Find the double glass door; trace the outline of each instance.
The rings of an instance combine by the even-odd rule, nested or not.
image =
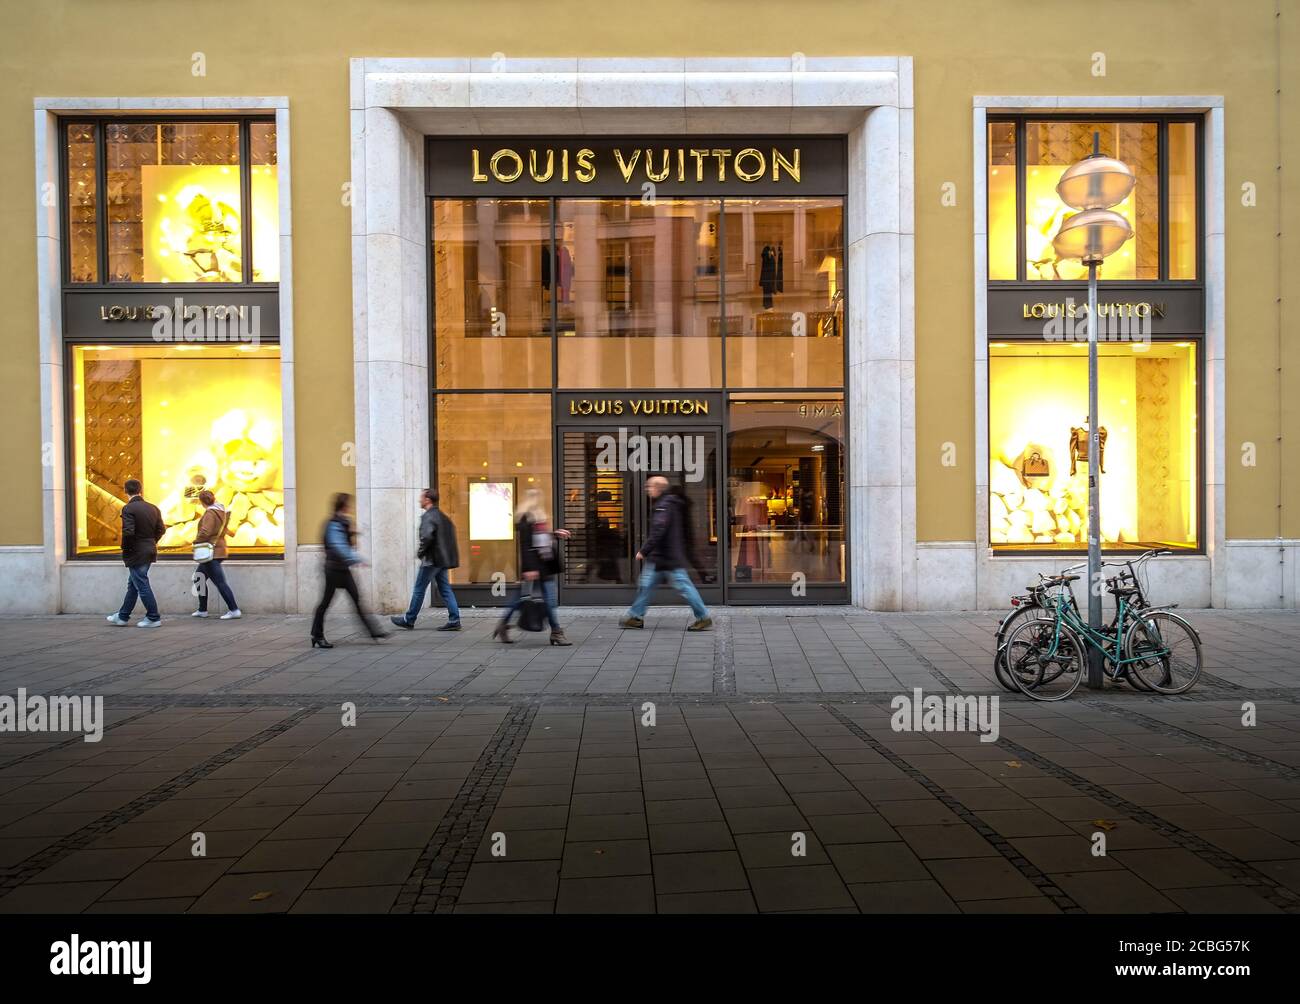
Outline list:
[[[706,603],[721,603],[720,560],[720,535],[726,524],[719,524],[720,454],[721,431],[718,427],[630,426],[558,428],[558,525],[570,531],[561,583],[566,602],[618,605],[632,600],[642,565],[634,557],[646,537],[651,507],[645,488],[647,480],[659,473],[668,479],[671,491],[683,497],[687,529],[688,571]],[[670,587],[660,586],[652,602],[674,602],[677,594]]]

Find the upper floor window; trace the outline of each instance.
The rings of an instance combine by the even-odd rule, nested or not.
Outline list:
[[[68,121],[64,126],[66,238],[66,277],[69,284],[270,283],[279,280],[279,244],[276,127],[273,119],[216,119],[151,120],[105,119]]]
[[[1115,207],[1133,226],[1134,237],[1099,269],[1099,279],[1148,282],[1197,279],[1200,241],[1199,142],[1196,120],[1171,118],[1100,120],[1081,118],[1016,118],[993,118],[988,125],[988,276],[990,280],[1079,280],[1088,277],[1085,265],[1055,256],[1052,240],[1071,211],[1059,198],[1054,188],[1067,167],[1091,154],[1096,133],[1101,153],[1122,160],[1132,168],[1138,180],[1130,196]]]

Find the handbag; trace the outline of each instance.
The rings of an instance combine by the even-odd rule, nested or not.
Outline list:
[[[1048,477],[1050,472],[1048,461],[1037,452],[1033,452],[1023,461],[1023,477],[1028,478]]]
[[[210,543],[198,543],[194,545],[193,554],[193,560],[201,564],[211,561],[214,556],[214,544]]]
[[[523,596],[519,608],[519,626],[521,630],[529,632],[541,632],[547,624],[547,609],[545,600],[534,592],[531,581],[528,594]]]

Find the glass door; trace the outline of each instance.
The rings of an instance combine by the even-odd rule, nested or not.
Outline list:
[[[686,428],[666,426],[587,427],[558,429],[559,470],[558,525],[570,531],[561,583],[564,602],[600,605],[626,604],[634,597],[641,566],[634,558],[647,533],[651,504],[646,494],[646,480],[661,472],[670,482],[669,490],[684,499],[688,569],[707,604],[723,602],[720,574],[721,530],[719,519],[721,434],[719,428]],[[681,602],[674,589],[660,586],[651,601],[657,603]]]

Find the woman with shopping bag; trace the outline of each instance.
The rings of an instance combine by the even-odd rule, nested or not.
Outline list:
[[[191,616],[198,618],[207,618],[210,586],[216,587],[227,607],[227,611],[220,618],[224,620],[240,619],[242,615],[232,590],[226,579],[222,565],[228,554],[226,539],[230,513],[216,499],[214,493],[204,489],[197,495],[204,511],[197,528],[193,554],[197,566],[193,577],[195,594],[198,600],[198,608]]]
[[[521,612],[521,627],[526,630],[541,630],[541,625],[535,611],[521,611],[525,604],[543,606],[551,629],[550,644],[557,646],[571,645],[559,623],[557,613],[557,577],[562,569],[558,540],[570,537],[569,531],[552,529],[540,489],[527,489],[516,513],[516,533],[519,550],[520,583],[493,636],[506,644],[514,643],[510,633],[510,620],[517,610]],[[529,622],[538,620],[536,627]],[[536,595],[540,589],[541,599]]]

